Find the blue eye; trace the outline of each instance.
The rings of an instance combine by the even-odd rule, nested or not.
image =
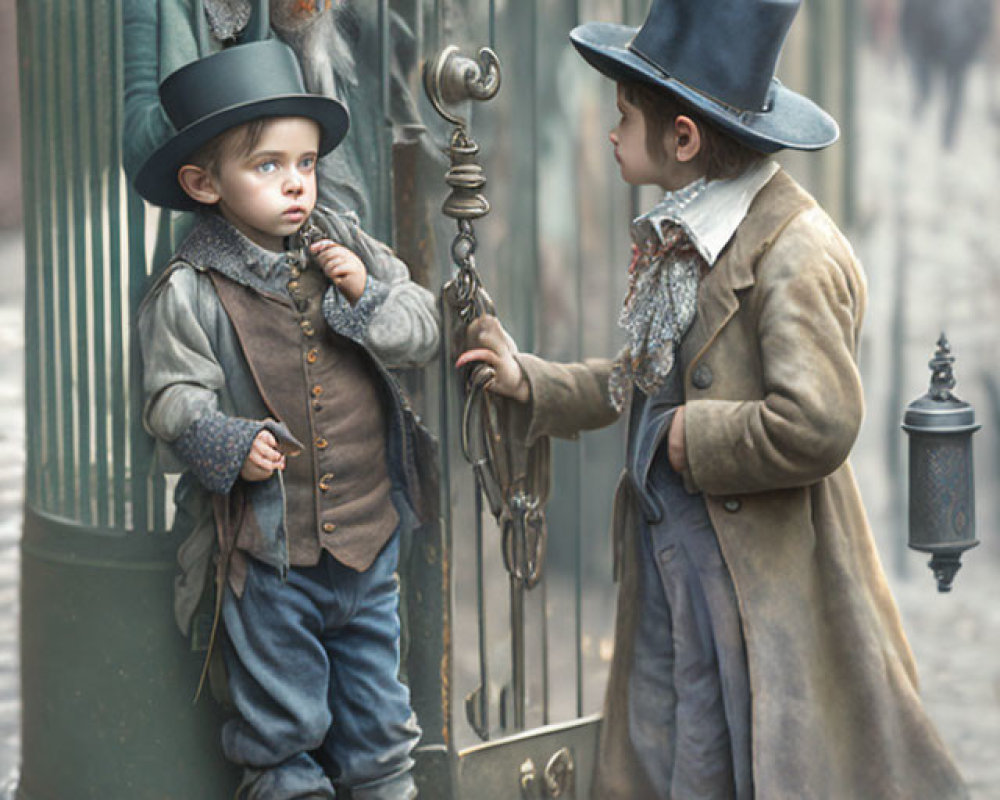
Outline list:
[[[278,166],[275,161],[271,160],[262,163],[257,166],[257,171],[258,171],[264,174],[270,174],[277,170]]]
[[[298,167],[303,170],[311,170],[315,166],[316,160],[316,156],[309,156],[302,159]]]

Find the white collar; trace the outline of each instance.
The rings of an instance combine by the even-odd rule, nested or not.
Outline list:
[[[635,220],[633,226],[647,220],[662,238],[662,221],[667,220],[680,225],[709,266],[713,266],[743,220],[756,195],[771,179],[780,167],[775,160],[768,158],[753,165],[736,178],[706,182],[701,178],[674,192],[667,192],[662,200],[650,211]]]

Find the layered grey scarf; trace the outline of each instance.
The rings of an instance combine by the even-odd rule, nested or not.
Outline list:
[[[694,319],[700,278],[708,265],[679,221],[679,212],[705,189],[706,181],[699,180],[676,192],[670,193],[649,213],[636,219],[632,224],[633,256],[629,269],[629,287],[618,322],[626,334],[626,343],[615,359],[609,379],[610,401],[616,410],[621,412],[634,384],[648,396],[657,393],[674,365],[676,349]]]

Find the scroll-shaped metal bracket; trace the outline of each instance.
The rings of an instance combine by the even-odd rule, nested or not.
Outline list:
[[[425,64],[423,75],[425,90],[431,103],[442,117],[460,128],[465,128],[467,124],[465,118],[449,110],[448,107],[469,100],[485,101],[495,96],[499,90],[501,82],[500,61],[495,52],[486,46],[480,49],[476,60],[462,56],[458,47],[451,45],[442,50],[435,58]]]
[[[575,767],[572,754],[568,747],[562,747],[547,762],[543,775],[544,783],[547,795],[552,798],[559,798],[567,795],[573,790]]]
[[[562,747],[550,757],[540,776],[533,759],[527,758],[519,767],[519,782],[523,800],[537,800],[541,797],[550,798],[568,797],[573,791],[575,766],[571,752],[568,747]]]

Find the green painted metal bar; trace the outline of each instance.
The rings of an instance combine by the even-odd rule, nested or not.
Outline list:
[[[830,7],[828,0],[812,0],[806,19],[808,26],[809,55],[808,68],[808,96],[822,107],[827,107],[826,101],[828,96],[826,74],[830,48],[826,33]],[[825,173],[825,157],[821,155],[810,160],[810,174],[812,182],[812,193],[822,199],[825,195],[826,184]]]
[[[858,43],[861,39],[857,0],[844,0],[844,34],[842,38],[842,58],[844,66],[842,124],[842,145],[844,149],[843,169],[844,225],[848,228],[853,227],[857,220],[856,196],[857,190],[856,163],[857,165],[856,101]]]
[[[435,675],[441,701],[440,740],[436,741],[453,747],[455,722],[451,698],[454,671],[450,651],[454,642],[454,611],[453,607],[454,593],[452,574],[453,564],[453,513],[451,501],[452,474],[450,454],[456,449],[453,440],[451,422],[456,416],[451,393],[454,389],[453,362],[450,344],[445,336],[439,359],[439,382],[440,402],[438,411],[441,459],[441,486],[440,490],[442,582],[440,668]],[[441,285],[450,278],[448,260],[441,260]]]
[[[88,39],[86,71],[89,75],[87,102],[93,113],[90,118],[89,133],[89,200],[92,230],[90,259],[94,275],[92,287],[94,374],[94,410],[96,523],[103,528],[110,524],[108,430],[108,373],[110,361],[107,355],[107,329],[105,289],[108,278],[104,244],[104,237],[108,212],[104,202],[104,187],[109,166],[101,159],[102,123],[110,117],[108,93],[100,91],[98,87],[108,85],[106,71],[111,56],[102,37],[107,28],[100,23],[100,5],[95,0],[87,28]]]
[[[248,27],[252,35],[253,41],[262,41],[270,38],[270,21],[269,0],[257,0],[252,17],[251,21]]]
[[[129,494],[132,506],[131,528],[138,532],[148,532],[154,528],[154,522],[151,518],[152,483],[149,472],[152,462],[152,443],[141,429],[142,397],[140,389],[130,377],[141,374],[141,357],[133,325],[127,325],[127,362],[129,369],[128,393],[126,406],[127,412],[130,457],[128,467],[130,479]],[[128,189],[126,203],[128,265],[127,306],[129,320],[133,319],[142,297],[147,275],[143,230],[145,213],[143,203],[133,191]]]
[[[113,57],[109,59],[109,86],[116,87],[110,118],[112,135],[108,137],[108,189],[109,229],[108,287],[110,328],[111,398],[111,419],[117,423],[112,426],[111,467],[113,493],[114,525],[122,530],[128,526],[126,488],[126,471],[127,429],[121,422],[126,419],[126,400],[127,396],[124,337],[129,329],[123,308],[122,213],[122,182],[118,166],[121,162],[120,134],[122,117],[122,93],[116,89],[121,85],[122,44],[121,39],[121,0],[112,0],[108,5],[106,20]]]
[[[532,139],[533,196],[537,198],[543,189],[541,184],[540,151],[542,142],[541,127],[545,121],[542,104],[540,67],[545,70],[549,65],[543,62],[540,39],[539,16],[543,15],[547,17],[553,12],[551,8],[539,8],[543,3],[537,3],[538,11],[531,16],[531,44],[533,67],[531,73],[533,114]],[[540,583],[535,587],[538,604],[538,636],[540,652],[541,710],[541,724],[548,725],[551,721],[550,696],[548,606],[548,589],[550,569],[544,569]],[[536,199],[534,211],[535,232],[534,276],[528,287],[532,293],[533,321],[538,320],[544,311],[544,301],[541,283],[541,244],[542,230],[541,217],[544,210]],[[533,349],[538,347],[536,322],[532,335]],[[543,79],[552,79],[550,74]]]
[[[439,49],[443,34],[443,17],[444,11],[443,7],[445,0],[432,0],[432,4],[430,9],[433,19],[433,23],[428,29],[428,34],[426,42],[427,48],[424,52],[425,55],[435,53]]]
[[[576,703],[575,712],[578,718],[583,715],[584,703],[583,642],[583,608],[582,604],[583,582],[583,530],[578,530],[577,535],[572,537],[573,544],[574,592],[574,637],[576,688]],[[583,289],[584,265],[582,247],[578,246],[575,255],[575,301],[578,309],[583,309],[584,293]],[[574,216],[579,231],[583,216],[581,208],[582,190],[580,178],[581,169],[573,169],[574,186],[571,193],[574,204]],[[575,166],[582,166],[581,138],[578,125],[573,124],[570,133],[572,150],[574,154],[573,162]],[[583,473],[580,469],[577,474],[577,513],[580,520],[587,519],[583,507],[585,488],[583,484]],[[583,357],[583,314],[577,317],[575,344],[577,357]],[[570,30],[580,23],[580,0],[571,0],[571,10]],[[587,440],[580,440],[580,461],[587,464]]]
[[[52,225],[55,190],[55,121],[53,111],[56,104],[54,53],[45,47],[44,30],[53,31],[54,11],[50,3],[44,6],[47,18],[37,33],[36,60],[44,67],[43,105],[43,151],[41,155],[43,168],[43,204],[47,213],[42,217],[43,233],[43,249],[41,271],[45,277],[45,313],[39,328],[44,344],[38,355],[45,363],[43,407],[47,410],[44,424],[45,448],[43,483],[45,492],[45,508],[56,509],[60,504],[59,488],[61,484],[60,431],[60,407],[58,401],[58,353],[55,333],[57,316],[56,307],[57,281],[55,232]]]
[[[488,46],[495,51],[496,45],[496,32],[497,28],[496,21],[496,4],[495,0],[489,0],[488,15],[489,13],[488,38]]]
[[[524,731],[526,715],[525,615],[525,588],[512,576],[509,581],[511,645],[511,701],[513,725],[507,724],[516,732]]]
[[[454,746],[456,720],[452,694],[454,687],[454,664],[450,654],[454,644],[454,600],[453,563],[454,517],[451,499],[453,479],[450,454],[459,451],[454,436],[454,420],[458,419],[455,371],[452,366],[457,355],[452,350],[450,337],[444,336],[442,342],[438,365],[439,396],[438,419],[441,459],[441,489],[440,493],[442,564],[441,667],[437,674],[441,703],[441,737],[439,742],[451,750]],[[437,51],[441,41],[443,26],[443,0],[433,0],[431,24],[424,27],[428,33],[425,39],[426,52],[421,53],[425,58]],[[443,286],[452,276],[451,258],[439,258],[438,286]]]
[[[393,221],[392,174],[392,132],[390,86],[390,72],[392,57],[392,49],[390,15],[388,0],[378,0],[377,26],[378,58],[377,62],[379,91],[378,98],[379,117],[376,136],[378,172],[371,225],[376,236],[383,241],[392,244],[394,228]]]
[[[77,465],[75,457],[77,427],[75,393],[72,323],[73,308],[71,302],[74,280],[71,252],[73,222],[70,212],[70,170],[73,157],[71,138],[67,133],[70,121],[67,108],[72,74],[72,63],[68,60],[69,48],[66,43],[72,35],[71,22],[68,18],[69,5],[63,4],[56,8],[53,38],[55,43],[53,64],[56,78],[54,119],[55,141],[55,199],[56,248],[55,265],[58,316],[56,321],[59,367],[59,391],[56,401],[60,409],[61,468],[60,475],[60,513],[73,518],[79,512],[75,479]]]
[[[165,512],[163,502],[163,479],[153,468],[153,442],[141,427],[143,395],[136,379],[141,373],[141,356],[132,321],[145,293],[150,271],[146,256],[145,239],[145,210],[142,200],[128,187],[126,195],[127,276],[126,305],[128,315],[125,319],[128,377],[125,387],[126,395],[123,405],[127,412],[128,472],[129,480],[127,491],[131,504],[131,528],[138,532],[148,532],[162,529]],[[116,97],[123,98],[123,87],[116,82]],[[116,172],[120,162],[115,162]]]
[[[127,473],[126,494],[131,503],[131,528],[140,532],[161,531],[165,527],[166,509],[164,478],[154,469],[153,442],[142,428],[141,417],[143,397],[137,379],[141,372],[141,356],[137,342],[133,339],[135,314],[146,290],[150,269],[146,256],[145,237],[145,208],[140,198],[130,189],[126,187],[126,244],[128,269],[121,271],[128,276],[124,294],[124,310],[128,312],[123,322],[125,355],[128,373],[123,386],[125,396],[122,403],[127,415],[126,435],[127,461],[121,465]],[[115,80],[117,102],[121,104],[124,92],[117,74]],[[112,172],[121,180],[120,160],[112,161]],[[122,63],[120,35],[116,44],[118,51],[117,64]],[[116,138],[120,127],[114,130]]]
[[[476,591],[476,601],[478,612],[478,629],[477,633],[479,660],[479,695],[477,699],[479,706],[479,735],[484,738],[489,738],[490,726],[490,706],[489,631],[486,612],[487,598],[485,589],[486,579],[485,551],[483,521],[484,510],[482,492],[477,482],[474,493],[474,524]]]
[[[540,150],[539,121],[541,117],[539,105],[538,82],[539,43],[538,14],[532,12],[529,16],[529,33],[531,45],[528,51],[530,55],[529,63],[526,65],[532,88],[531,118],[529,123],[531,156],[529,179],[525,186],[530,187],[530,229],[526,233],[530,238],[531,248],[529,262],[531,272],[523,282],[523,292],[519,299],[521,306],[532,310],[522,322],[526,329],[522,333],[529,349],[534,350],[537,346],[537,318],[540,308],[538,301],[541,296],[539,261],[540,257],[540,235],[538,194],[541,188],[540,183],[539,154]]]
[[[550,673],[548,613],[548,585],[549,571],[545,570],[536,589],[539,602],[539,627],[538,634],[541,649],[540,654],[541,702],[541,719],[542,725],[549,725],[551,720]]]
[[[38,321],[42,315],[40,307],[41,289],[41,276],[39,268],[40,236],[37,221],[39,217],[40,177],[37,134],[40,129],[41,104],[40,75],[30,37],[26,36],[18,40],[20,76],[21,138],[23,171],[22,190],[26,268],[24,329],[26,353],[39,353]],[[39,491],[38,456],[42,451],[40,431],[37,422],[29,417],[26,421],[26,446],[28,455],[25,466],[25,499],[28,504],[37,504]],[[25,361],[25,401],[27,409],[41,408],[41,370],[36,357],[27,357]],[[19,0],[17,7],[18,29],[24,31],[32,31],[38,28],[33,16],[37,13],[37,4],[31,0]]]
[[[74,475],[74,493],[78,518],[81,522],[92,523],[92,502],[91,479],[92,473],[90,416],[93,410],[91,393],[90,358],[89,290],[86,228],[92,224],[86,201],[85,175],[94,170],[84,159],[87,126],[74,125],[70,136],[72,159],[70,171],[73,251],[72,265],[73,277],[73,296],[72,301],[75,330],[71,328],[75,342],[76,381],[74,390],[76,417],[76,469]],[[88,30],[81,17],[87,12],[74,2],[68,5],[69,40],[68,59],[72,67],[70,71],[69,102],[74,120],[84,119],[84,105],[82,97],[86,91],[85,83],[92,79],[84,66],[80,39]]]

